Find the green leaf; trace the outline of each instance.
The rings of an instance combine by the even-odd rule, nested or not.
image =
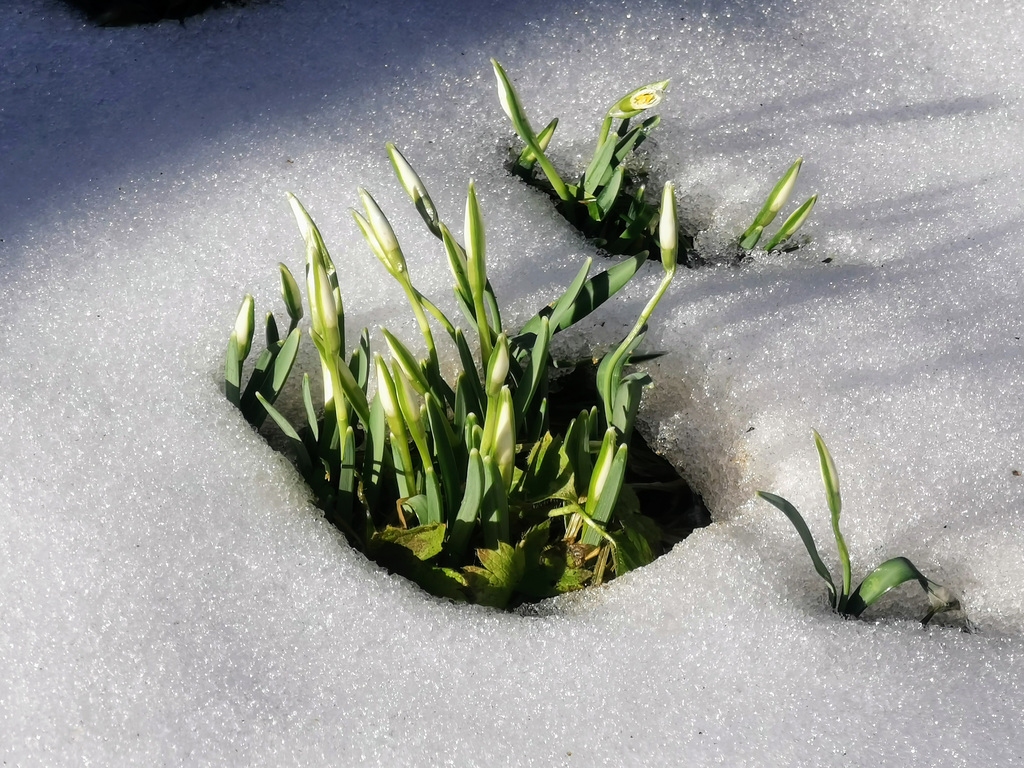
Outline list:
[[[864,579],[851,596],[846,606],[846,613],[854,616],[858,616],[891,589],[911,580],[916,580],[929,597],[931,608],[922,623],[927,624],[936,613],[960,609],[959,601],[944,587],[929,580],[906,557],[897,557],[886,561],[877,567]]]
[[[228,400],[235,406],[240,408],[240,388],[241,362],[237,338],[233,333],[229,340],[225,361],[225,393]]]
[[[747,251],[751,250],[755,247],[761,236],[764,228],[760,226],[753,226],[746,231],[739,241],[738,246],[742,249]]]
[[[613,161],[614,166],[622,163],[629,154],[643,143],[649,134],[660,122],[660,116],[655,115],[644,121],[641,125],[633,127],[620,138],[616,145]]]
[[[608,215],[617,201],[619,193],[621,189],[624,176],[624,169],[621,165],[613,173],[607,185],[601,191],[592,205],[596,208],[600,215],[596,217],[591,217],[599,221],[603,221]]]
[[[265,334],[266,344],[268,348],[273,348],[280,340],[279,331],[274,316],[272,312],[268,312],[265,319]]]
[[[521,549],[514,548],[505,542],[501,542],[493,549],[477,549],[477,555],[483,567],[470,566],[463,569],[463,574],[473,592],[475,603],[501,608],[507,605],[513,592],[525,573],[525,555]]]
[[[491,548],[496,548],[500,543],[509,541],[510,535],[510,527],[508,498],[504,483],[497,463],[493,457],[484,455],[483,460],[484,477],[486,488],[485,497],[481,511],[481,527],[485,545]]]
[[[312,402],[310,386],[310,381],[308,373],[303,373],[302,393],[307,422],[310,432],[314,441],[318,441],[319,437],[318,422],[315,409]]]
[[[838,600],[836,588],[829,571],[819,554],[809,528],[798,510],[787,500],[777,495],[762,491],[756,491],[757,496],[770,503],[784,513],[797,530],[817,572],[827,583],[831,607],[838,608]]]
[[[522,377],[517,384],[513,399],[513,409],[518,418],[516,426],[517,432],[523,432],[528,415],[535,410],[532,406],[534,397],[543,379],[547,376],[549,360],[548,356],[551,334],[549,320],[543,317],[536,341],[530,353],[529,364],[525,369]]]
[[[372,539],[371,548],[385,544],[389,544],[401,547],[409,552],[419,560],[424,561],[431,559],[441,552],[446,531],[446,527],[438,522],[407,529],[389,526],[375,533]]]
[[[625,474],[629,445],[623,444],[615,448],[615,429],[608,430],[599,455],[591,482],[585,510],[589,518],[602,527],[606,527],[610,520],[621,490]],[[600,544],[602,539],[601,533],[589,525],[581,540],[585,544],[596,546]]]
[[[455,453],[455,449],[460,443],[452,429],[442,407],[433,393],[428,392],[425,399],[428,421],[441,482],[446,502],[444,520],[449,520],[454,518],[456,497],[460,484]]]
[[[303,441],[287,419],[270,404],[261,394],[257,392],[256,397],[263,405],[267,412],[289,440],[297,455],[300,470],[307,479],[311,478],[314,468],[310,456]]]
[[[572,312],[573,305],[583,289],[593,261],[592,256],[588,258],[566,290],[553,306],[550,313],[549,323],[552,327],[557,329]]]
[[[602,143],[592,159],[581,181],[585,197],[592,198],[597,194],[597,190],[608,182],[613,172],[611,161],[615,151],[617,143],[614,138],[607,138]]]
[[[271,394],[267,399],[275,400],[283,388],[293,367],[298,351],[301,335],[299,329],[294,329],[289,334],[274,360],[269,390]]]
[[[639,531],[629,528],[610,534],[616,545],[612,550],[612,555],[615,568],[616,576],[620,576],[632,570],[650,564],[655,558],[649,542]]]
[[[470,450],[464,495],[455,519],[451,525],[451,530],[447,549],[449,562],[454,563],[461,562],[481,513],[481,509],[486,489],[482,457],[476,448]]]
[[[620,385],[623,379],[622,370],[629,361],[632,354],[643,340],[646,334],[646,324],[630,339],[625,340],[618,348],[606,354],[600,362],[596,375],[596,384],[599,396],[603,406],[604,414],[608,424],[613,424],[615,417],[615,404]]]
[[[486,401],[486,396],[473,354],[466,339],[460,329],[456,329],[456,336],[455,340],[465,377],[464,396],[468,412],[483,416],[483,405]]]
[[[365,425],[364,462],[362,477],[363,494],[367,506],[371,513],[379,511],[380,498],[384,476],[385,451],[387,444],[388,427],[385,413],[380,398],[375,395],[370,410],[370,421]]]
[[[767,251],[771,251],[777,248],[795,234],[804,223],[809,216],[817,200],[817,195],[814,195],[806,201],[788,218],[773,238],[763,247]]]
[[[425,519],[420,521],[428,524],[435,523],[443,523],[445,519],[444,505],[441,486],[433,466],[427,464],[424,471],[425,493],[427,503]]]
[[[531,171],[536,163],[538,158],[528,144],[522,151],[514,164],[514,168],[520,170],[520,172],[527,172]],[[546,151],[558,123],[558,118],[556,117],[549,122],[537,135],[537,142],[541,149]]]

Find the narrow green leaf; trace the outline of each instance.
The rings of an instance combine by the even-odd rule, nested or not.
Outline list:
[[[276,321],[272,312],[268,312],[265,319],[265,331],[266,347],[273,348],[280,340],[280,335]]]
[[[481,510],[486,490],[485,476],[482,458],[478,450],[474,448],[470,451],[468,468],[464,493],[455,520],[451,523],[449,540],[447,548],[450,563],[460,563],[468,547],[471,536],[481,515]]]
[[[647,259],[647,253],[643,252],[625,260],[587,280],[569,303],[569,307],[561,313],[557,324],[551,323],[552,335],[566,329],[588,315],[626,285]],[[521,344],[521,339],[528,334],[536,334],[542,318],[546,315],[553,319],[552,307],[547,307],[528,321],[515,338],[516,342]]]
[[[282,390],[290,374],[297,356],[301,335],[299,329],[293,329],[278,352],[273,364],[268,399],[274,401]]]
[[[303,400],[307,421],[313,440],[318,442],[319,438],[318,422],[315,409],[312,402],[310,386],[310,381],[308,373],[303,373],[302,392]]]
[[[613,173],[613,169],[610,164],[616,148],[616,141],[612,137],[604,140],[592,159],[585,172],[582,181],[584,193],[587,198],[593,198],[601,186],[607,184]]]
[[[509,505],[507,495],[497,462],[490,456],[483,456],[483,465],[486,488],[485,499],[481,512],[481,527],[485,546],[495,550],[501,542],[508,542],[510,537]]]
[[[380,398],[375,396],[370,407],[370,421],[365,425],[363,466],[361,482],[365,502],[371,513],[379,510],[381,490],[384,482],[385,454],[388,433],[387,420]]]
[[[804,223],[809,216],[817,200],[817,195],[813,195],[798,208],[785,222],[777,233],[764,247],[766,251],[771,251],[777,248],[794,235]]]
[[[256,396],[273,420],[289,440],[296,453],[301,473],[308,479],[313,471],[313,464],[303,441],[287,419],[257,392]]]
[[[833,608],[838,608],[838,600],[837,591],[831,575],[819,554],[809,528],[798,510],[787,500],[777,495],[762,491],[756,491],[757,496],[770,503],[784,513],[797,530],[817,572],[826,583],[828,588],[830,603]]]
[[[455,340],[466,381],[465,396],[468,412],[483,416],[483,405],[486,401],[486,396],[475,359],[467,341],[460,329],[456,329],[456,336]]]
[[[425,400],[427,415],[433,446],[445,499],[445,511],[444,520],[450,520],[454,514],[460,484],[455,449],[460,442],[456,437],[438,400],[432,393],[427,393]]]
[[[514,413],[518,415],[517,430],[521,432],[525,429],[527,415],[535,411],[531,406],[535,395],[543,378],[547,376],[549,359],[549,345],[551,337],[550,324],[547,318],[542,318],[541,326],[538,333],[536,341],[530,353],[529,364],[523,372],[523,376],[517,385],[513,400]]]
[[[426,517],[420,521],[428,524],[443,523],[445,519],[445,513],[441,485],[433,466],[427,464],[424,473],[425,494],[427,502]]]
[[[603,221],[608,215],[616,203],[622,186],[624,175],[624,169],[621,165],[612,174],[607,186],[605,186],[597,197],[594,204],[600,213],[598,220]]]
[[[239,356],[239,349],[237,339],[234,333],[230,337],[225,360],[225,393],[228,400],[235,406],[240,408],[240,390],[241,360]]]
[[[591,481],[585,510],[590,519],[605,528],[610,520],[624,480],[629,445],[624,444],[615,449],[615,429],[609,429]],[[596,546],[600,544],[602,537],[600,533],[589,526],[582,538],[582,543]],[[615,453],[605,466],[602,461],[606,449]]]

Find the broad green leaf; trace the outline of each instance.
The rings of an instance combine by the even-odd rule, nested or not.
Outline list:
[[[777,495],[762,491],[757,491],[756,495],[773,505],[784,513],[797,530],[817,572],[826,582],[832,608],[838,608],[838,598],[836,588],[829,571],[818,553],[812,534],[805,521],[796,508],[787,500]]]
[[[423,561],[430,559],[441,553],[446,530],[446,526],[439,523],[422,525],[408,529],[388,526],[374,535],[374,546],[386,543],[402,547],[414,555],[418,560]]]
[[[931,608],[923,621],[925,625],[936,613],[960,609],[959,601],[945,588],[929,580],[906,557],[897,557],[886,561],[877,567],[864,579],[851,596],[846,607],[846,613],[854,616],[858,616],[891,589],[911,580],[916,580],[929,597]]]
[[[475,603],[501,608],[508,604],[512,594],[525,574],[525,556],[522,550],[514,548],[505,542],[501,542],[493,549],[477,549],[477,555],[483,567],[470,566],[463,569],[463,574],[473,592]]]
[[[612,554],[616,576],[620,576],[632,570],[650,564],[655,558],[649,542],[639,531],[627,528],[610,534],[616,545],[612,550]]]

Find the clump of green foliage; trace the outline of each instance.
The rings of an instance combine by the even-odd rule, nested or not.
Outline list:
[[[851,593],[852,579],[851,559],[839,525],[842,504],[841,500],[838,473],[833,460],[822,438],[815,430],[814,435],[827,501],[831,514],[833,532],[842,568],[842,585],[840,591],[818,552],[809,528],[798,510],[783,497],[759,490],[756,494],[782,511],[796,528],[809,554],[816,571],[826,583],[831,607],[841,615],[857,617],[891,589],[909,581],[917,581],[929,598],[930,608],[921,621],[924,626],[938,613],[960,609],[960,602],[948,589],[928,579],[906,557],[897,557],[887,560],[870,572]]]
[[[649,116],[637,125],[631,122],[662,102],[670,80],[654,82],[631,91],[608,108],[601,123],[593,156],[576,183],[566,182],[545,154],[559,122],[555,117],[539,132],[534,131],[515,88],[501,65],[492,58],[501,106],[525,146],[510,166],[511,172],[533,186],[540,188],[555,200],[557,210],[588,239],[611,254],[631,255],[646,251],[654,258],[660,258],[657,215],[659,209],[645,198],[646,188],[641,174],[630,169],[627,162],[631,154],[643,144],[660,121],[660,115]],[[747,255],[759,244],[763,232],[786,203],[798,176],[803,159],[798,159],[775,186],[750,226],[736,241],[737,260]],[[817,199],[815,194],[790,216],[775,235],[761,246],[765,251],[797,249],[804,243],[792,238],[809,216]],[[679,245],[678,261],[687,266],[697,266],[702,260],[695,251],[693,233],[681,230],[677,234]]]
[[[314,404],[308,373],[302,379],[303,424],[294,425],[274,406],[297,359],[304,310],[299,285],[285,265],[280,265],[281,291],[290,321],[283,339],[271,312],[265,322],[266,343],[243,389],[243,364],[252,349],[255,310],[251,295],[244,299],[228,344],[225,369],[226,395],[256,427],[269,415],[287,438],[298,467],[327,517],[361,552],[437,595],[504,608],[600,583],[650,562],[665,544],[659,524],[641,512],[637,492],[626,479],[635,417],[649,376],[631,368],[653,312],[675,275],[678,251],[676,202],[672,184],[665,185],[658,217],[663,277],[625,339],[601,359],[594,374],[596,398],[562,425],[552,416],[552,336],[572,326],[624,287],[646,261],[643,251],[591,277],[590,258],[563,294],[514,332],[504,328],[494,288],[488,279],[483,217],[473,183],[468,186],[463,246],[440,218],[420,177],[394,146],[387,147],[398,178],[431,232],[441,241],[467,331],[457,326],[414,285],[404,253],[387,218],[369,193],[359,189],[363,211],[352,213],[371,250],[404,293],[416,319],[426,351],[425,359],[384,328],[380,332],[389,357],[373,352],[366,329],[348,355],[340,275],[316,225],[296,197],[289,200],[305,244],[305,282],[311,338],[319,354],[324,399]],[[453,379],[443,377],[435,336],[437,328],[448,338],[461,365]]]

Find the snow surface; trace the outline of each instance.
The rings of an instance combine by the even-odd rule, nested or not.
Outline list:
[[[350,3],[330,0],[276,0],[140,29],[94,29],[54,0],[6,0],[0,8],[0,464],[0,757],[5,765],[1017,766],[1024,762],[1024,558],[1021,337],[1024,152],[1024,11],[1009,0],[699,0]],[[424,293],[449,300],[439,250],[393,182],[382,144],[394,139],[423,174],[445,219],[459,224],[467,180],[475,178],[487,220],[493,283],[518,319],[548,301],[592,251],[552,212],[545,199],[500,172],[511,132],[494,95],[488,57],[504,62],[536,122],[561,115],[554,153],[561,164],[582,163],[605,105],[642,82],[674,79],[648,158],[655,182],[674,179],[686,217],[707,229],[701,246],[712,255],[743,228],[774,180],[797,155],[806,159],[797,194],[820,193],[807,250],[681,274],[656,317],[650,346],[666,350],[642,415],[650,433],[706,496],[716,520],[654,564],[603,589],[548,604],[529,617],[436,601],[351,552],[310,504],[295,471],[222,398],[225,341],[243,292],[278,312],[276,262],[301,268],[302,249],[283,194],[290,189],[304,201],[353,279],[344,287],[351,328],[382,323],[410,337],[410,314],[362,242],[347,212],[361,183],[391,215]],[[859,622],[833,616],[794,529],[753,491],[780,492],[804,511],[834,567],[811,427],[827,439],[844,480],[845,528],[857,575],[899,553],[961,596],[978,633],[918,625],[924,597],[909,588]],[[601,314],[585,337],[608,344],[621,334],[657,279],[656,264],[627,301]]]

